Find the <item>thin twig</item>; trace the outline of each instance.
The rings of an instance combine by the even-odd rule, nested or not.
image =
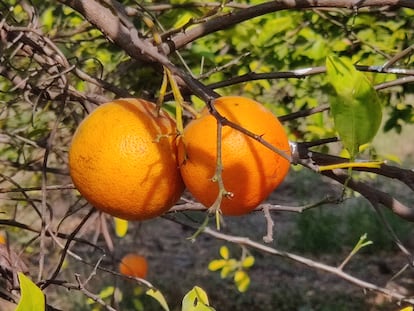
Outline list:
[[[70,244],[73,240],[73,239],[87,221],[91,215],[95,212],[95,208],[93,206],[88,213],[81,221],[75,229],[69,236],[69,237],[66,242],[65,247],[62,252],[60,259],[57,265],[50,278],[43,284],[42,285],[42,290],[50,285],[50,280],[52,280],[56,278],[60,271],[65,259],[67,250],[69,249]]]
[[[265,243],[269,243],[273,242],[273,234],[274,222],[271,215],[270,211],[269,206],[264,206],[263,209],[264,216],[266,221],[266,232],[267,232],[265,236],[263,236],[263,240]]]
[[[299,0],[294,1],[286,0],[280,0],[278,1],[270,1],[237,11],[233,11],[228,14],[215,17],[202,24],[172,37],[168,42],[162,45],[162,49],[165,54],[168,54],[187,45],[189,43],[214,32],[228,28],[232,26],[256,17],[270,13],[287,9],[302,9],[325,8],[346,8],[354,10],[365,7],[391,6],[414,8],[414,2],[411,0],[370,0],[360,1],[338,0],[321,0],[317,1]]]
[[[375,291],[401,301],[403,301],[414,304],[414,300],[412,297],[408,297],[397,292],[360,279],[353,276],[336,267],[327,265],[323,263],[291,253],[279,250],[275,248],[264,245],[245,237],[229,235],[213,230],[208,227],[206,227],[203,232],[218,239],[248,247],[258,250],[262,252],[288,259],[314,269],[326,272],[334,275],[353,284],[366,290]]]
[[[84,295],[103,306],[106,310],[113,311],[118,311],[106,303],[105,302],[99,295],[94,294],[88,290],[84,287],[79,274],[75,274],[75,278],[78,284],[78,288]]]

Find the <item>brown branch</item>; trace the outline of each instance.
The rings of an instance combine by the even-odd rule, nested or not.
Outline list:
[[[313,161],[313,156],[307,160],[300,160],[299,163],[304,166],[332,179],[359,193],[363,196],[370,202],[373,204],[380,204],[390,209],[396,215],[410,222],[414,222],[414,208],[411,208],[405,205],[387,193],[377,189],[363,182],[357,181],[341,170],[319,172],[317,162]],[[377,173],[378,174],[383,174],[386,169],[381,172],[381,167]],[[407,170],[403,170],[401,175],[405,175]]]
[[[253,212],[261,212],[266,209],[272,212],[283,212],[302,213],[307,210],[313,208],[326,204],[333,203],[338,203],[338,198],[328,196],[318,201],[300,206],[290,206],[277,204],[263,203],[253,210]],[[167,213],[172,213],[190,211],[206,211],[208,207],[206,207],[200,203],[190,200],[184,199],[185,203],[177,204],[170,209]]]
[[[155,4],[145,5],[145,9],[148,11],[152,11],[156,12],[167,11],[172,9],[195,8],[222,8],[220,7],[230,8],[245,9],[251,6],[247,4],[238,3],[234,1],[230,2],[225,2],[224,4],[221,2],[193,2],[177,4],[167,4],[169,3],[161,4]],[[138,14],[137,10],[131,7],[127,7],[128,15],[134,15]]]
[[[87,215],[83,218],[74,230],[69,236],[69,237],[66,242],[65,246],[60,257],[60,259],[58,263],[49,280],[52,280],[56,278],[60,271],[64,262],[66,255],[67,252],[71,243],[74,239],[76,235],[94,212],[96,211],[94,207],[92,207],[89,211]],[[50,282],[46,282],[42,285],[42,290],[50,285]]]
[[[94,294],[85,288],[83,282],[81,282],[80,276],[79,274],[75,274],[75,278],[78,284],[77,290],[78,289],[87,297],[98,303],[106,309],[106,310],[111,311],[117,311],[116,309],[112,307],[108,304],[101,298],[99,294]]]
[[[30,187],[26,188],[0,188],[0,193],[10,193],[21,192],[38,191],[42,190],[42,187]],[[43,188],[49,191],[52,190],[59,190],[57,191],[66,190],[71,190],[76,189],[74,185],[72,184],[69,184],[65,185],[50,185]]]
[[[283,71],[266,73],[262,73],[250,72],[246,74],[238,76],[214,83],[208,85],[209,88],[214,89],[220,88],[246,82],[260,80],[280,79],[295,78],[299,79],[314,75],[320,74],[326,72],[326,66],[319,66],[317,67],[312,67],[296,69],[287,71]],[[355,65],[355,68],[360,71],[378,73],[387,73],[410,76],[414,76],[414,70],[402,68],[392,68],[380,66],[369,66]],[[384,83],[376,86],[377,90],[392,86],[391,83],[400,84],[412,82],[413,81],[407,80],[412,77],[409,77],[398,82],[390,81],[390,86]]]
[[[243,9],[238,11],[212,18],[198,26],[176,35],[159,46],[155,46],[149,41],[142,38],[128,17],[127,10],[118,2],[105,0],[99,1],[75,0],[58,0],[62,3],[71,7],[83,15],[89,21],[99,29],[112,41],[120,47],[133,58],[149,62],[156,62],[170,69],[172,73],[183,80],[182,86],[186,85],[193,93],[208,102],[219,95],[195,79],[172,64],[168,59],[166,55],[196,39],[216,31],[224,29],[251,18],[272,12],[285,9],[300,9],[322,7],[340,7],[352,9],[374,6],[389,6],[414,7],[414,3],[409,0],[368,0],[364,1],[332,0],[311,1],[307,0],[295,0],[273,1]]]
[[[305,117],[325,111],[329,110],[331,105],[327,104],[323,104],[314,108],[304,109],[285,115],[277,117],[281,122],[288,121],[296,119]]]
[[[264,206],[263,209],[264,216],[266,221],[266,235],[262,238],[265,243],[269,243],[273,242],[273,234],[274,222],[271,215],[270,210],[270,209],[268,206]]]
[[[161,46],[162,50],[165,54],[171,53],[178,49],[199,38],[220,30],[225,29],[247,20],[269,13],[287,9],[300,9],[323,8],[346,8],[354,10],[365,7],[392,6],[414,8],[414,2],[411,0],[366,0],[362,1],[358,0],[321,0],[317,1],[305,0],[279,0],[277,1],[271,1],[244,9],[237,11],[233,11],[230,13],[213,18],[198,26],[178,34],[173,37],[166,43]]]
[[[383,163],[379,168],[353,168],[353,170],[358,171],[362,171],[369,172],[384,176],[390,178],[398,180],[402,182],[407,185],[410,189],[414,191],[414,171],[409,169],[405,169]],[[300,159],[310,159],[314,165],[320,166],[343,163],[349,162],[349,159],[332,155],[320,153],[319,152],[309,151],[305,143],[298,143],[298,155]]]
[[[310,268],[326,272],[336,276],[363,289],[377,292],[388,296],[400,301],[406,301],[404,302],[414,303],[414,299],[406,296],[393,290],[390,290],[372,283],[367,282],[361,279],[355,277],[337,267],[330,266],[320,262],[315,261],[305,257],[279,250],[275,248],[267,246],[251,240],[251,239],[244,237],[229,235],[215,231],[207,227],[202,232],[214,237],[214,238],[248,247],[276,256],[282,257],[304,265]]]
[[[375,90],[379,90],[392,87],[414,82],[414,76],[409,76],[407,77],[403,77],[395,80],[382,83],[375,86]]]
[[[66,239],[71,239],[76,242],[90,246],[103,252],[105,251],[100,247],[93,243],[88,240],[76,237],[72,238],[73,237],[69,234],[64,233],[60,232],[51,232],[50,230],[46,232],[46,236],[50,236],[50,238],[52,234],[59,238]],[[5,226],[18,228],[29,231],[35,233],[40,234],[40,230],[32,227],[26,224],[16,221],[12,219],[0,219],[0,225]]]

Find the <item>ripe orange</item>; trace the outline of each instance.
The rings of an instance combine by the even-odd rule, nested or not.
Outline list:
[[[145,278],[147,275],[148,267],[148,263],[145,257],[141,256],[137,254],[130,253],[130,254],[125,255],[122,259],[119,265],[119,269],[120,273],[127,276],[131,276],[141,278]]]
[[[222,130],[222,162],[223,166],[222,177],[225,189],[233,194],[233,198],[224,197],[221,203],[221,210],[224,215],[240,215],[248,213],[256,207],[283,181],[289,170],[290,164],[288,160],[263,145],[259,142],[226,125]],[[217,123],[216,119],[205,108],[200,118],[192,121],[187,125],[179,145],[178,155],[182,177],[189,191],[202,204],[209,207],[215,202],[219,190],[217,182],[212,182],[216,167]],[[214,104],[218,112],[229,120],[260,136],[275,147],[290,155],[290,149],[287,136],[279,120],[268,110],[258,102],[244,97],[230,96],[216,99]]]
[[[81,194],[93,205],[98,209],[111,215],[128,220],[145,220],[161,215],[171,207],[180,197],[184,189],[184,185],[179,170],[177,160],[176,129],[174,120],[164,111],[157,114],[155,104],[141,99],[121,99],[101,105],[82,121],[75,133],[69,151],[69,162],[70,174],[74,184]]]

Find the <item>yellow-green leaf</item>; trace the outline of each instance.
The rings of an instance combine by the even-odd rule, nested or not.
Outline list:
[[[235,274],[234,277],[234,281],[236,285],[238,290],[241,292],[245,292],[248,288],[250,284],[250,278],[246,272],[242,270],[238,270]]]
[[[209,306],[209,302],[208,297],[205,291],[201,288],[197,286],[196,286],[186,294],[183,299],[182,304],[182,311],[214,311],[214,309],[213,308]]]
[[[174,28],[179,28],[184,26],[192,19],[192,15],[190,13],[186,12],[179,17],[174,24]]]
[[[115,287],[113,286],[108,286],[104,288],[100,291],[101,292],[99,294],[100,298],[105,299],[112,296],[113,295],[115,291]]]
[[[220,273],[221,278],[223,279],[227,277],[227,276],[234,270],[230,269],[231,268],[227,265],[223,267]]]
[[[127,232],[128,228],[128,221],[126,220],[115,217],[114,216],[115,231],[116,235],[121,238],[125,236]]]
[[[225,246],[221,246],[220,249],[220,251],[219,251],[222,258],[227,259],[229,259],[229,249]]]
[[[219,259],[217,260],[213,260],[209,263],[208,268],[211,271],[216,271],[223,268],[226,265],[227,261],[223,259]]]
[[[245,268],[249,268],[253,266],[255,261],[254,257],[252,256],[248,256],[243,260],[242,265],[242,267]]]
[[[230,275],[237,267],[238,263],[235,259],[231,259],[227,260],[225,265],[223,267],[220,274],[223,279]]]
[[[158,290],[152,289],[150,289],[146,291],[146,294],[151,297],[158,301],[158,302],[165,311],[169,311],[170,310],[167,303],[165,298],[162,293]]]
[[[45,298],[43,293],[40,288],[27,277],[23,273],[19,272],[18,275],[21,293],[21,297],[19,302],[15,311],[45,311]]]
[[[382,110],[378,94],[369,80],[363,73],[355,69],[352,63],[349,59],[335,56],[331,56],[326,59],[327,76],[328,80],[333,87],[336,94],[330,98],[331,113],[334,120],[335,127],[344,146],[350,154],[351,160],[355,158],[359,151],[359,147],[371,141],[375,136],[380,126],[382,117]]]

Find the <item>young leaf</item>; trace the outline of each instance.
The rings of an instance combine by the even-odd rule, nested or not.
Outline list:
[[[213,260],[209,263],[208,268],[211,271],[216,271],[223,268],[227,263],[227,260],[221,259],[217,259],[219,260]]]
[[[331,113],[333,117],[336,129],[344,146],[350,154],[351,159],[354,159],[358,152],[361,145],[368,143],[374,138],[379,128],[382,117],[382,111],[380,101],[376,91],[366,76],[361,72],[357,71],[349,59],[333,56],[327,57],[326,64],[328,80],[335,90],[336,95],[331,97],[330,101],[331,109]]]
[[[150,289],[146,291],[146,294],[151,297],[158,301],[158,302],[165,311],[169,311],[170,310],[167,303],[165,298],[162,293],[158,290],[152,289]]]
[[[125,236],[127,232],[128,228],[128,221],[126,220],[115,217],[114,216],[115,231],[116,235],[121,238]]]
[[[252,256],[248,256],[243,260],[242,265],[242,267],[245,268],[249,268],[253,266],[255,261],[254,257]]]
[[[40,288],[27,277],[23,273],[19,272],[18,275],[21,293],[21,297],[19,302],[15,311],[45,311],[45,298],[43,293]]]
[[[234,259],[231,259],[227,260],[225,265],[223,267],[220,274],[221,278],[223,278],[223,279],[227,277],[237,268],[238,263],[239,262]]]
[[[239,292],[245,292],[248,288],[250,284],[250,278],[247,273],[243,270],[239,270],[235,273],[234,277],[234,281],[236,285]]]
[[[220,252],[219,250],[221,256],[222,256],[223,259],[229,259],[229,251],[227,247],[225,246],[221,246],[220,248]]]
[[[201,288],[197,286],[196,286],[186,294],[183,299],[182,304],[182,311],[213,311],[215,310],[211,307],[209,305],[208,297],[205,291]]]

